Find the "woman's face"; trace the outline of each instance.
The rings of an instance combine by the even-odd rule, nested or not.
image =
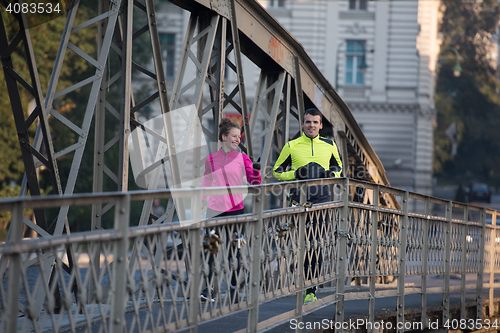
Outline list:
[[[228,135],[222,135],[223,143],[224,150],[227,152],[235,150],[238,146],[240,142],[241,134],[240,129],[236,128],[231,128]]]

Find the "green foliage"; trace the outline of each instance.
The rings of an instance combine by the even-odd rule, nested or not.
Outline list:
[[[10,197],[19,195],[19,186],[24,173],[24,164],[22,159],[12,110],[3,71],[0,72],[0,116],[2,120],[0,124],[0,189],[0,197]],[[33,46],[42,94],[46,96],[51,76],[66,20],[65,15],[30,28],[29,32]],[[68,50],[65,57],[64,65],[61,70],[57,91],[64,89],[91,75],[91,65],[73,52]],[[85,93],[85,89],[79,89],[70,95],[55,100],[53,105],[55,109],[69,119],[82,119],[88,97]],[[52,116],[49,122],[54,147],[56,152],[66,147],[77,140],[76,134]],[[83,29],[71,39],[81,49],[91,54],[95,53],[97,28],[95,25],[87,29]],[[14,70],[27,81],[32,83],[22,42],[11,55]],[[2,9],[1,13],[9,41],[13,38],[19,29],[17,22]],[[50,194],[54,188],[48,170],[40,170],[40,187],[43,194]],[[22,104],[26,119],[28,115],[28,106],[34,97],[18,84]],[[76,24],[82,23],[90,18],[95,9],[80,5]],[[69,169],[72,155],[58,159],[58,167],[62,175],[67,174]],[[6,230],[10,215],[6,213],[0,217],[0,230]],[[36,128],[36,123],[29,128],[31,138],[33,138]],[[53,221],[55,213],[47,212],[47,221]],[[13,189],[9,186],[12,182],[18,185]],[[89,182],[82,182],[86,187]]]
[[[4,73],[0,70],[0,116],[2,120],[0,124],[0,190],[0,197],[18,196],[19,186],[24,173],[24,166],[4,77]],[[66,15],[30,28],[31,39],[33,44],[43,95],[47,96],[47,91],[66,20]],[[89,99],[90,85],[87,85],[53,101],[53,105],[55,110],[78,126],[82,125],[83,116]],[[60,91],[95,74],[95,68],[72,51],[67,50],[56,91]],[[92,123],[73,193],[88,193],[93,191],[94,151],[94,123]],[[49,123],[54,149],[57,153],[80,140],[78,135],[54,117],[49,117]],[[70,41],[93,58],[97,60],[97,23],[70,35]],[[68,215],[71,231],[90,230],[92,206],[71,206]],[[149,34],[145,33],[133,42],[133,60],[154,72],[151,60],[151,47],[143,47],[149,44]],[[87,0],[80,3],[75,25],[81,24],[97,14],[99,1],[95,0]],[[15,70],[30,83],[31,81],[22,45],[11,55]],[[72,164],[74,152],[56,159],[64,192]],[[121,105],[121,78],[107,90],[106,100],[119,112]],[[120,129],[120,121],[108,112],[106,116],[105,142],[109,142]],[[119,156],[118,144],[106,151],[105,163],[116,175]],[[40,169],[40,187],[44,194],[54,194],[54,188],[49,171]],[[121,70],[120,66],[121,62],[115,51],[111,49],[107,69],[108,80]],[[157,88],[150,81],[138,88],[134,87],[134,99],[137,103],[152,93]],[[2,9],[1,13],[10,41],[19,29],[14,20]],[[145,12],[135,9],[134,26],[133,30],[137,31],[147,23]],[[114,208],[103,215],[102,228],[113,228]],[[131,221],[138,221],[142,210],[143,202],[134,202],[131,211]],[[24,110],[28,110],[28,105],[33,98],[25,89],[19,86]],[[104,179],[103,191],[117,191],[117,185],[105,174]],[[46,209],[45,214],[49,224],[57,218],[58,209]],[[0,230],[6,230],[10,217],[6,211],[0,218]],[[130,190],[137,189],[130,168],[129,177]],[[36,128],[36,123],[30,129],[30,137],[33,138]],[[136,79],[139,73],[135,68],[131,74]],[[12,182],[18,185],[14,189],[9,186]],[[142,114],[147,114],[148,110],[141,110]]]
[[[500,167],[500,131],[496,130],[500,127],[500,102],[498,92],[499,83],[495,76],[496,71],[492,64],[492,36],[496,31],[500,15],[499,4],[494,0],[470,1],[442,0],[445,9],[441,29],[443,36],[443,43],[440,56],[442,63],[436,87],[435,103],[437,111],[437,127],[435,135],[435,148],[434,173],[443,179],[454,180],[462,183],[473,178],[485,181]],[[444,132],[455,121],[457,125],[458,149],[456,157],[451,155],[451,142]],[[450,48],[454,48],[459,52],[462,71],[460,77],[454,77],[452,71],[456,60]]]
[[[8,229],[11,219],[11,215],[12,215],[10,210],[0,210],[0,241],[4,241],[7,237]],[[12,187],[3,182],[0,189],[0,197],[2,198],[9,197],[13,197],[17,196],[20,190],[20,186]],[[33,211],[32,209],[25,209],[24,214],[28,217],[32,215]]]

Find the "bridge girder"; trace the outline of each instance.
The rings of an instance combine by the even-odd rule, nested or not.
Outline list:
[[[297,133],[290,133],[291,123],[300,124],[305,107],[314,106],[322,111],[327,122],[334,127],[333,137],[338,143],[347,172],[346,176],[368,180],[384,185],[389,185],[382,164],[369,144],[347,106],[315,65],[300,43],[292,36],[256,1],[240,0],[173,0],[172,3],[192,12],[173,89],[168,98],[154,4],[154,0],[137,1],[127,0],[99,1],[99,10],[96,16],[84,22],[77,22],[80,0],[74,0],[67,12],[66,22],[46,97],[42,94],[26,15],[21,13],[16,18],[20,27],[15,38],[8,42],[5,26],[6,22],[1,22],[0,45],[2,61],[26,172],[20,196],[40,194],[40,179],[37,171],[42,165],[50,170],[52,185],[56,194],[73,194],[90,132],[92,120],[95,116],[93,180],[93,192],[103,192],[105,178],[116,184],[116,191],[128,191],[129,167],[129,142],[140,143],[143,139],[133,130],[139,128],[146,132],[152,133],[137,115],[141,109],[156,102],[160,103],[164,132],[158,139],[160,143],[154,160],[164,160],[160,168],[155,169],[149,189],[157,189],[162,168],[170,169],[175,185],[181,183],[186,162],[177,152],[190,147],[177,147],[173,133],[173,123],[168,114],[173,110],[182,107],[184,98],[194,104],[201,128],[196,128],[194,122],[190,129],[193,133],[200,129],[210,140],[217,141],[217,128],[207,128],[202,120],[207,118],[217,125],[225,109],[232,108],[242,115],[245,143],[241,147],[254,161],[258,150],[263,166],[270,165],[274,152],[278,153],[283,145]],[[74,52],[95,68],[93,75],[62,89],[59,80],[63,66],[70,66],[65,62],[67,51]],[[69,231],[67,218],[69,206],[62,206],[55,222],[49,225],[43,210],[35,210],[36,222],[25,219],[25,224],[43,238]],[[81,88],[89,89],[87,104],[83,106],[82,118],[75,121],[57,111],[54,101],[64,97]],[[242,59],[244,55],[260,68],[260,77],[251,113],[248,110]],[[51,116],[74,132],[78,137],[77,141],[58,151],[54,150],[48,120]],[[94,24],[98,25],[96,38],[98,45],[96,58],[89,54],[70,41],[70,37],[83,29],[90,29]],[[133,61],[133,43],[144,33],[149,33],[153,67]],[[156,91],[140,101],[135,101],[132,74],[134,69],[153,82]],[[12,64],[10,55],[21,42],[24,46],[31,82],[18,74]],[[177,201],[175,206],[170,201],[166,213],[158,217],[153,216],[153,223],[172,222],[175,207],[181,220],[186,219],[182,201]],[[92,208],[92,230],[101,230],[102,216],[113,208],[112,203],[105,206],[98,204]],[[19,95],[18,83],[33,96],[36,104],[34,110],[23,110]],[[57,165],[58,160],[72,155],[71,169],[66,179],[61,179]],[[152,200],[145,200],[138,225],[148,224],[151,219]],[[229,92],[225,83],[225,70],[236,72],[237,85]],[[119,104],[108,98],[107,90],[115,84],[121,84]],[[198,159],[194,161],[194,178],[200,178],[200,168],[205,156],[195,154]],[[108,121],[110,117],[119,123],[119,131],[110,136]],[[135,15],[141,16],[148,23],[133,32]],[[38,123],[35,137],[30,139],[27,129],[37,119]],[[112,73],[109,64],[111,59],[120,61],[119,70]],[[197,74],[194,79],[185,71],[188,63],[195,67]],[[114,149],[119,151],[119,159],[111,160],[106,158]],[[399,206],[392,196],[386,202],[389,207]],[[264,130],[258,129],[258,120],[264,120]],[[210,97],[208,103],[202,96],[208,89]],[[53,258],[44,263],[49,266],[55,264]],[[356,176],[361,169],[365,172],[363,177]],[[8,0],[1,0],[3,6],[7,8]],[[145,155],[146,151],[138,151],[139,156]],[[135,249],[134,259],[141,249]],[[41,309],[43,297],[39,295]]]

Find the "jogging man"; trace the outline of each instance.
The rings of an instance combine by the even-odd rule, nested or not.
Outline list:
[[[319,132],[323,127],[322,119],[324,115],[318,110],[313,108],[305,111],[302,126],[303,132],[302,136],[294,140],[288,142],[283,148],[273,168],[273,174],[276,179],[284,181],[312,179],[318,178],[339,177],[342,169],[342,164],[336,144],[332,140],[319,136]],[[307,188],[307,201],[313,203],[322,203],[330,201],[331,197],[328,184],[327,185],[311,186]],[[316,263],[318,263],[320,271],[322,259],[313,252],[310,262],[306,259],[304,265],[305,275],[306,277],[310,268],[314,274]],[[306,289],[304,305],[317,300],[315,295],[316,287]],[[290,194],[291,203],[292,201],[300,202],[300,196],[299,189],[291,189]],[[319,227],[315,221],[313,221],[313,228]],[[306,233],[310,235],[313,233]],[[321,223],[325,222],[320,220]]]

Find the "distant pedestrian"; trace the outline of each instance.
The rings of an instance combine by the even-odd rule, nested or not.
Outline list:
[[[154,199],[152,208],[152,212],[155,216],[159,218],[160,217],[164,214],[166,210],[165,209],[161,204],[160,200],[158,199]]]

